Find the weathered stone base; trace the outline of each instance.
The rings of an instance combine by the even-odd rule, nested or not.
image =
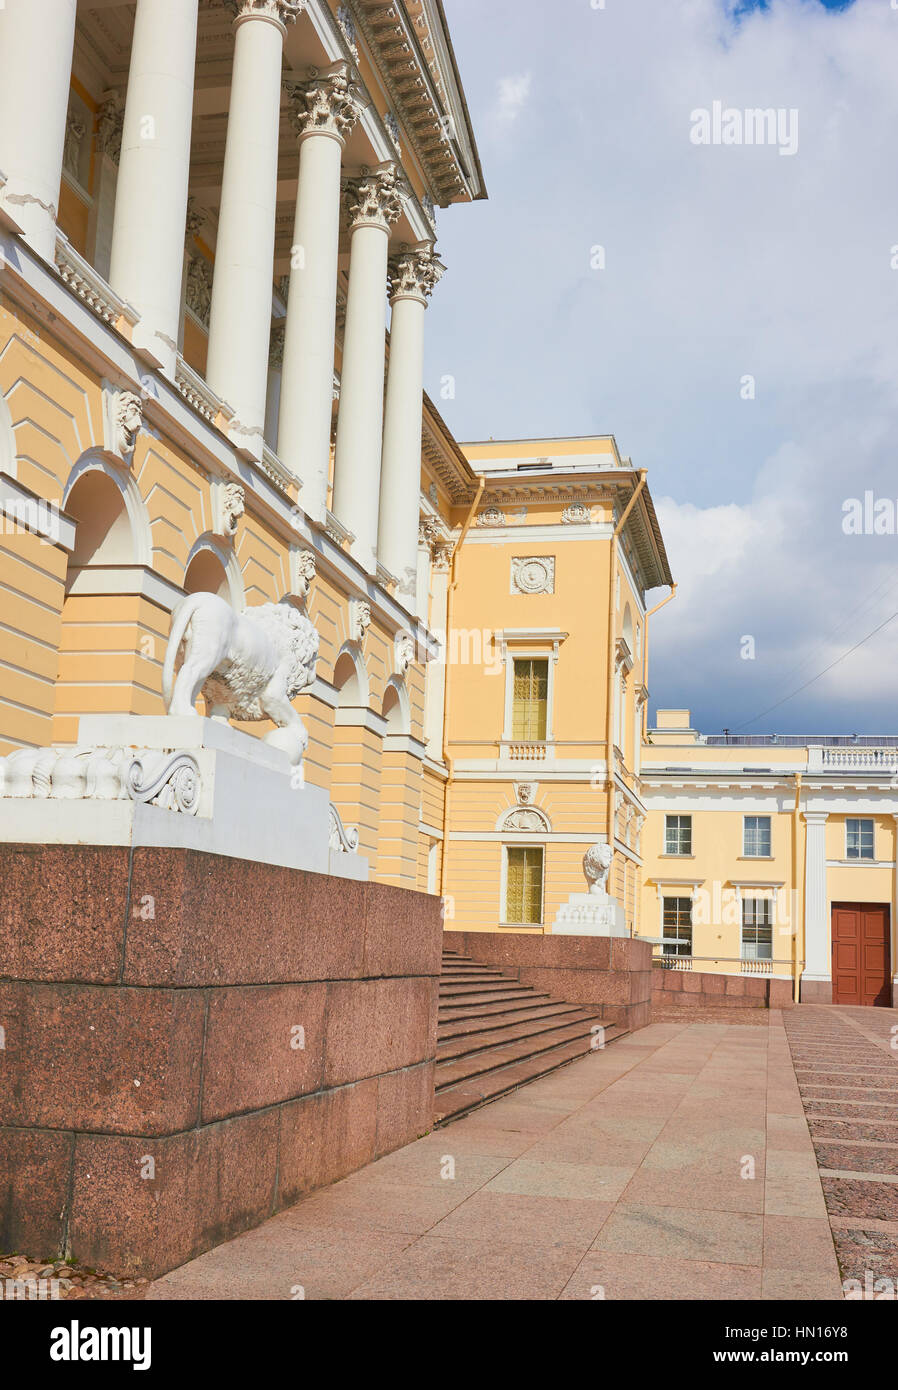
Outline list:
[[[821,1005],[833,1003],[833,989],[831,980],[811,980],[803,977],[800,983],[800,998],[802,1003]]]
[[[522,983],[573,1003],[599,1005],[609,1022],[616,1022],[633,1032],[651,1022],[652,972],[652,944],[634,939],[534,934],[510,932],[470,932],[446,931],[443,946],[500,968]]]
[[[0,850],[0,1022],[6,1038],[0,1069],[0,1250],[22,1249],[43,1258],[65,1254],[119,1273],[156,1276],[428,1130],[432,1124],[436,1012],[442,936],[439,899],[381,884],[352,881],[189,850],[86,846],[2,846]]]
[[[761,976],[727,975],[696,971],[678,971],[654,967],[653,996],[667,1006],[699,1007],[720,1006],[743,1008],[789,1008],[794,1003],[792,980]]]

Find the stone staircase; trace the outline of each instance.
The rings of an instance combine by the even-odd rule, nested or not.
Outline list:
[[[628,1032],[625,1027],[606,1020],[590,1006],[575,1005],[523,985],[500,970],[455,952],[444,950],[440,983],[435,1081],[435,1124],[445,1124],[592,1051],[597,1027],[603,1027],[605,1044]]]

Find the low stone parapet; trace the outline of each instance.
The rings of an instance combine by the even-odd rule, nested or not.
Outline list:
[[[407,890],[184,849],[0,844],[0,1042],[0,1249],[73,1256],[83,1264],[154,1277],[431,1129],[442,926],[439,899]]]
[[[699,1007],[776,1008],[790,1007],[793,1002],[793,987],[790,979],[753,975],[731,975],[700,971],[681,971],[655,966],[653,976],[653,995],[667,1006]]]

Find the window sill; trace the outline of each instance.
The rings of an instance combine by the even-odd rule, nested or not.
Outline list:
[[[766,855],[742,855],[738,856],[738,862],[754,862],[763,861],[772,862],[776,858],[771,854]]]
[[[665,852],[657,856],[662,859],[674,859],[678,860],[693,859],[696,857],[693,853],[685,854],[678,854],[670,852]]]

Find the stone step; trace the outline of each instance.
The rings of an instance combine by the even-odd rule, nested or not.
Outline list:
[[[443,1036],[438,1043],[436,1057],[437,1063],[474,1056],[519,1040],[543,1040],[570,1028],[579,1026],[590,1032],[593,1025],[603,1025],[602,1016],[581,1010],[574,1010],[537,1019],[506,1024],[501,1027],[455,1034],[447,1038]]]
[[[523,1059],[446,1087],[438,1092],[435,1098],[435,1125],[442,1126],[571,1062],[587,1055],[592,1051],[590,1037],[576,1039]],[[621,1028],[614,1037],[623,1036],[627,1030]]]
[[[603,1043],[607,1043],[626,1033],[626,1028],[604,1020],[589,1007],[566,1001],[520,983],[500,970],[454,953],[444,952],[439,994],[437,1055],[435,1073],[435,1124],[442,1125],[594,1051],[594,1026],[604,1027]]]
[[[485,1015],[472,1009],[469,1014],[451,1015],[439,1024],[440,1038],[447,1040],[453,1037],[474,1035],[478,1032],[490,1031],[502,1026],[528,1022],[532,1020],[549,1019],[582,1012],[578,1005],[557,1001],[551,1001],[524,1008],[512,1004],[499,1008]]]
[[[512,988],[499,988],[487,991],[483,989],[474,992],[458,994],[439,994],[439,1012],[454,1011],[460,1009],[484,1006],[486,1008],[509,1001],[530,1000],[536,998],[544,1002],[551,997],[547,994],[538,994],[525,987],[516,986]]]

